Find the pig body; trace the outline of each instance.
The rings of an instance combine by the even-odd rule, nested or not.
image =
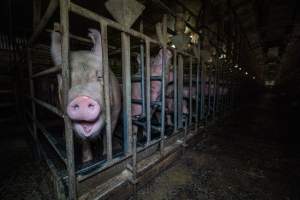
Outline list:
[[[161,49],[156,57],[152,58],[151,57],[150,68],[150,76],[161,76],[162,74],[162,68],[163,62],[162,64],[163,57],[163,50]],[[153,101],[158,101],[160,97],[161,93],[161,86],[162,82],[160,81],[151,81],[150,94],[150,100]],[[132,89],[131,87],[132,95],[132,99],[141,100],[142,96],[141,91],[141,83],[139,82],[134,82],[136,83],[132,83]],[[142,111],[142,104],[132,103],[132,117],[133,119],[137,119],[143,114]],[[172,56],[171,52],[167,49],[164,53],[165,53],[166,61],[166,65],[168,65]],[[137,134],[138,128],[138,127],[134,125],[133,128],[133,132]],[[152,108],[151,115],[151,117],[154,112]]]
[[[92,39],[94,45],[92,51],[75,51],[70,53],[71,86],[68,95],[67,109],[66,111],[72,122],[73,128],[76,134],[83,142],[83,154],[82,161],[86,162],[92,159],[91,146],[90,148],[89,140],[93,140],[105,132],[105,120],[106,122],[103,84],[103,80],[99,82],[98,79],[99,68],[103,68],[102,61],[102,55],[101,34],[96,30],[90,29],[89,37]],[[111,123],[112,133],[116,126],[121,107],[121,96],[118,82],[114,74],[109,70],[110,87]],[[52,57],[55,65],[61,64],[61,38],[60,34],[56,32],[52,32],[51,51]],[[62,77],[58,74],[59,91],[60,101],[61,99],[61,89]],[[106,144],[105,139],[103,144]]]

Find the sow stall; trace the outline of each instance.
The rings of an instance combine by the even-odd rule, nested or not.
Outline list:
[[[233,64],[219,57],[227,53],[214,52],[213,61],[207,62],[201,55],[201,39],[188,51],[183,50],[179,45],[175,48],[171,46],[168,37],[167,17],[175,17],[170,13],[163,15],[162,20],[155,25],[156,39],[143,33],[143,20],[139,22],[139,31],[131,28],[144,9],[143,5],[135,1],[128,5],[116,2],[105,5],[117,21],[109,19],[68,0],[51,0],[42,18],[37,21],[34,31],[28,42],[27,52],[28,75],[30,94],[25,97],[29,109],[25,109],[26,116],[24,118],[33,137],[35,142],[37,153],[45,159],[52,173],[54,185],[58,199],[78,199],[125,198],[165,168],[181,154],[187,143],[194,136],[213,119],[230,110],[232,106],[235,93],[236,75],[230,72],[229,66]],[[70,88],[70,69],[69,64],[70,47],[73,41],[82,43],[86,45],[92,43],[89,39],[71,33],[69,23],[71,14],[94,23],[97,29],[101,30],[103,57],[103,68],[98,69],[98,81],[104,91],[106,123],[106,154],[96,156],[92,162],[86,163],[80,163],[77,158],[79,145],[74,136],[71,121],[66,113],[67,94]],[[46,26],[57,9],[59,9],[59,23],[55,23],[53,29],[61,33],[62,64],[58,66],[47,67],[40,67],[41,63],[34,63],[32,58],[38,55],[33,53],[36,48],[42,34],[46,30]],[[118,136],[111,132],[109,68],[113,68],[114,63],[119,69],[122,88],[122,111],[120,119],[121,123]],[[169,49],[173,55],[171,65],[166,65],[166,55],[162,53],[162,76],[151,76],[151,55],[155,55],[155,49]],[[169,84],[167,78],[172,66],[173,73],[173,106],[171,130],[166,131],[166,91]],[[151,81],[161,81],[161,91],[159,100],[151,102]],[[142,99],[138,101],[131,98],[131,83],[141,82]],[[56,74],[62,74],[62,92],[63,106],[61,109],[57,102],[58,97],[57,90]],[[143,108],[143,115],[133,119],[131,108],[133,102],[141,104]],[[120,49],[110,44],[112,39],[109,33],[113,32],[120,34]],[[133,58],[136,53],[140,55],[141,60],[138,66],[140,73],[135,76]],[[132,126],[138,126],[146,137],[145,142],[138,138],[138,134],[132,131]],[[154,108],[160,113],[158,123],[153,123],[151,112]],[[125,11],[132,4],[137,9],[131,13]],[[189,110],[187,114],[183,113],[184,100]],[[47,119],[42,118],[46,112],[51,113]],[[112,55],[117,55],[121,62],[117,62]],[[50,95],[43,96],[42,90],[46,90]],[[41,8],[37,0],[34,9]],[[43,83],[47,78],[51,79],[44,87]],[[184,96],[184,87],[186,86],[188,95]],[[114,147],[118,137],[118,149]],[[99,141],[96,150],[100,152]]]

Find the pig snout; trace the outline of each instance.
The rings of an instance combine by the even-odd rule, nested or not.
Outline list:
[[[71,120],[78,121],[95,121],[98,117],[100,113],[100,106],[96,101],[89,97],[85,96],[78,96],[69,103],[67,107],[67,113]]]

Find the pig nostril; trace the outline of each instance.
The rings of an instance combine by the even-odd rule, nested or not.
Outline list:
[[[93,104],[89,104],[88,107],[90,109],[94,109],[95,105]]]
[[[78,110],[79,109],[79,105],[77,104],[76,104],[72,106],[74,110]]]

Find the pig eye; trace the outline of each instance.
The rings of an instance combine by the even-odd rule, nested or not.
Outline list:
[[[78,110],[79,109],[79,105],[77,104],[76,104],[72,106],[74,110]]]
[[[90,104],[89,103],[88,108],[93,109],[95,106],[92,104]]]

